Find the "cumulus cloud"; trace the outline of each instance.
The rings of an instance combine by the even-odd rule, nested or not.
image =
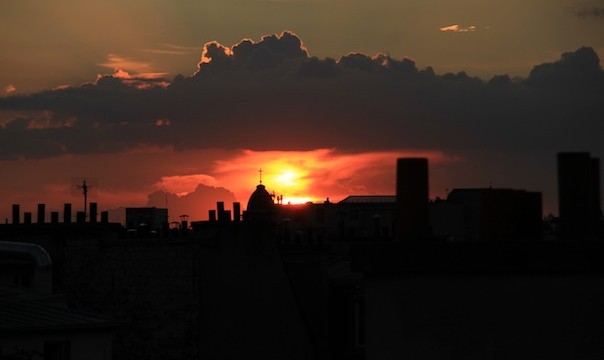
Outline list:
[[[462,153],[541,150],[554,152],[560,149],[587,148],[595,153],[604,150],[601,142],[592,134],[604,132],[604,108],[604,82],[598,56],[588,47],[564,54],[558,60],[535,66],[528,78],[514,81],[504,74],[488,80],[476,78],[464,72],[438,75],[431,67],[419,68],[411,58],[396,59],[388,55],[347,54],[337,59],[313,57],[295,33],[285,32],[279,35],[268,35],[257,41],[245,39],[231,47],[210,41],[202,49],[197,71],[191,76],[178,76],[163,86],[141,86],[155,80],[141,77],[149,68],[138,66],[139,76],[122,69],[81,86],[0,98],[0,159],[52,157],[62,155],[119,152],[145,146],[173,148],[177,151],[206,148],[272,150],[298,150],[324,148],[366,150],[401,149],[436,149],[455,154]],[[35,114],[45,114],[55,126],[29,127]],[[119,57],[113,57],[111,64],[118,65]],[[455,30],[470,29],[456,25]]]
[[[217,186],[217,182],[216,179],[209,175],[201,174],[193,174],[191,175],[181,175],[163,176],[160,181],[156,186],[160,190],[169,192],[179,196],[185,196],[194,191],[201,184],[209,186]]]
[[[180,195],[159,190],[149,194],[146,206],[163,208],[167,207],[169,210],[170,221],[178,221],[180,215],[188,215],[191,220],[197,220],[208,219],[208,211],[216,208],[216,203],[220,201],[225,203],[225,209],[232,210],[232,203],[236,201],[234,194],[230,191],[222,187],[215,187],[202,184],[198,184],[194,190],[184,195]]]

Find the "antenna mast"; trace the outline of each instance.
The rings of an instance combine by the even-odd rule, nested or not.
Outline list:
[[[262,173],[263,171],[260,167],[259,172],[259,183],[262,184]]]
[[[92,197],[96,196],[97,188],[98,187],[97,180],[94,178],[78,177],[80,178],[72,178],[72,185],[71,187],[73,196],[84,196],[84,207],[83,211],[85,219],[88,215],[88,196]]]
[[[87,216],[87,201],[88,189],[88,185],[86,184],[86,180],[83,180],[83,184],[81,186],[82,192],[83,190],[84,200],[84,218],[88,217]]]

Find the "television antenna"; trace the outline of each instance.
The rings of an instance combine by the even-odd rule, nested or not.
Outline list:
[[[88,177],[77,177],[72,179],[71,187],[72,195],[75,196],[83,195],[84,201],[84,217],[87,218],[88,197],[96,197],[98,190],[98,181],[96,178]]]

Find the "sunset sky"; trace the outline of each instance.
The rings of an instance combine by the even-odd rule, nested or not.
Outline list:
[[[442,196],[455,187],[510,187],[544,192],[544,211],[557,213],[555,157],[557,151],[590,151],[594,157],[604,157],[604,77],[599,59],[604,56],[604,0],[462,0],[458,1],[350,0],[90,1],[2,0],[0,8],[0,219],[10,218],[11,203],[22,203],[22,210],[35,212],[36,203],[45,202],[50,210],[61,210],[64,202],[81,203],[71,189],[74,177],[90,177],[99,181],[95,200],[103,211],[124,206],[169,205],[172,218],[187,212],[194,220],[206,216],[208,203],[240,201],[245,205],[258,180],[260,167],[267,189],[292,201],[337,201],[350,194],[394,194],[395,158],[402,156],[427,156],[430,160],[430,196]]]

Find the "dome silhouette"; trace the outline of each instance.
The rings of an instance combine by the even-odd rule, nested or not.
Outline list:
[[[246,220],[253,222],[262,222],[271,221],[271,220],[275,213],[275,206],[272,195],[268,192],[263,184],[259,184],[251,195],[248,202],[246,212]]]

